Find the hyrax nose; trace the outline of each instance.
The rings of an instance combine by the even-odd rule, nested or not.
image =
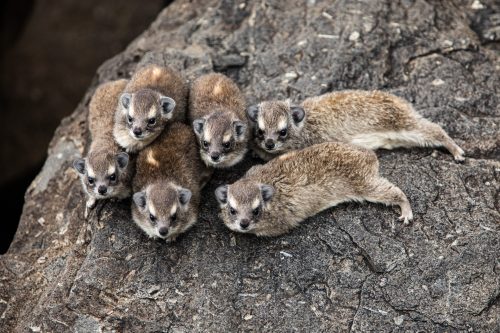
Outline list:
[[[142,129],[137,127],[133,129],[133,132],[135,136],[139,136],[142,135]]]
[[[247,229],[250,223],[250,221],[246,219],[244,219],[240,221],[240,227],[243,229]]]
[[[160,227],[158,231],[161,236],[163,237],[167,236],[168,232],[168,228],[166,227]]]
[[[270,150],[275,148],[275,144],[273,140],[271,139],[267,139],[265,142],[265,147]]]
[[[216,152],[212,152],[211,155],[211,159],[215,162],[219,160],[220,158],[220,153]]]
[[[98,188],[98,190],[99,194],[104,195],[107,191],[107,187],[104,185],[100,185]]]

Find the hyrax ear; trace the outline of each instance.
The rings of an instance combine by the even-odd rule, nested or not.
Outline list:
[[[293,120],[296,125],[300,124],[304,119],[305,115],[305,112],[303,108],[299,106],[291,106],[290,109],[291,109],[291,113]]]
[[[133,195],[133,200],[136,205],[141,209],[144,209],[146,206],[146,194],[143,190],[143,192],[138,192]]]
[[[129,160],[129,155],[125,152],[121,152],[116,155],[116,160],[118,165],[120,169],[124,169],[128,164]]]
[[[79,173],[81,174],[85,174],[85,161],[83,158],[79,158],[79,159],[74,160],[73,164],[73,168]]]
[[[246,110],[247,117],[252,121],[255,122],[257,122],[258,115],[259,109],[258,105],[251,105],[253,106],[249,106]]]
[[[228,185],[221,185],[223,186],[219,186],[215,191],[215,195],[217,199],[220,204],[225,204],[227,203],[227,199]]]
[[[234,121],[233,124],[234,129],[236,138],[239,139],[243,137],[245,133],[247,126],[246,124],[238,120],[236,121]]]
[[[162,109],[162,113],[165,115],[170,113],[171,112],[172,112],[176,105],[175,101],[171,98],[170,97],[162,96],[160,99],[160,104]]]
[[[203,118],[199,118],[199,119],[194,120],[192,125],[195,133],[198,137],[202,135],[205,121]]]
[[[261,194],[264,201],[265,202],[267,202],[272,199],[272,198],[274,194],[274,190],[273,186],[264,184],[260,186]]]
[[[120,97],[120,101],[122,105],[125,109],[128,109],[130,105],[131,95],[132,94],[127,93],[123,93]]]
[[[179,202],[184,206],[188,204],[192,196],[192,192],[188,189],[184,188],[181,188],[178,192],[179,198]]]

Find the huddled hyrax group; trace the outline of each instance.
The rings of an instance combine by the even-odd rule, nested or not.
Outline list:
[[[97,200],[111,198],[123,199],[131,196],[131,218],[148,236],[172,241],[196,223],[200,203],[211,198],[201,198],[200,193],[215,169],[227,169],[241,161],[250,149],[268,163],[254,166],[240,179],[232,184],[218,186],[214,194],[221,211],[220,216],[225,225],[233,231],[264,236],[276,236],[287,232],[311,216],[345,201],[367,201],[399,206],[401,213],[400,219],[407,224],[412,218],[412,211],[407,197],[398,187],[379,175],[378,160],[373,150],[379,148],[392,149],[398,147],[445,147],[457,161],[464,161],[464,152],[446,133],[442,128],[418,115],[408,102],[394,95],[379,91],[341,91],[310,98],[298,105],[285,101],[266,101],[246,108],[244,95],[231,79],[221,74],[212,73],[199,77],[190,86],[180,73],[173,68],[150,65],[136,71],[130,80],[118,80],[102,84],[96,89],[89,106],[88,124],[91,140],[86,156],[75,160],[73,166],[80,176],[83,187],[88,196],[85,215],[95,206]]]

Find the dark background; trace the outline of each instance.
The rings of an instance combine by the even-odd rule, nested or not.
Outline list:
[[[4,0],[1,4],[2,8],[0,58],[1,62],[0,109],[1,120],[0,147],[0,184],[2,196],[2,222],[0,242],[0,253],[6,252],[16,230],[24,201],[24,192],[41,168],[46,157],[47,147],[55,129],[63,118],[72,112],[85,92],[98,66],[105,60],[120,52],[153,21],[156,16],[171,1],[159,0],[142,1],[138,0],[119,1],[107,0],[68,0],[62,1],[36,0]]]

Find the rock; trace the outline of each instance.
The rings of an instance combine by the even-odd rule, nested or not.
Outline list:
[[[126,50],[101,66],[91,87],[74,113],[56,131],[45,167],[26,193],[26,202],[17,235],[8,252],[0,258],[0,326],[6,331],[167,331],[171,332],[244,331],[494,331],[500,331],[500,218],[499,187],[500,158],[498,44],[483,40],[482,31],[492,31],[495,20],[484,17],[499,11],[498,2],[482,0],[483,10],[472,9],[468,1],[431,2],[411,1],[395,7],[391,1],[363,2],[276,1],[237,3],[212,1],[175,1]],[[295,101],[329,91],[354,88],[387,90],[410,100],[420,113],[443,126],[466,151],[468,158],[464,164],[456,164],[448,153],[431,149],[379,151],[381,173],[404,190],[413,205],[415,220],[407,227],[397,221],[397,209],[373,204],[344,204],[311,218],[290,234],[276,238],[260,238],[232,233],[220,222],[213,192],[218,185],[236,180],[255,162],[249,158],[231,172],[217,172],[205,190],[198,225],[171,245],[149,239],[130,221],[130,201],[99,203],[88,222],[83,219],[85,200],[77,175],[71,170],[71,159],[87,145],[86,117],[89,98],[98,83],[131,75],[136,67],[149,63],[170,64],[184,71],[190,79],[217,68],[234,78],[246,95],[249,103],[268,98],[289,98]],[[354,43],[349,39],[351,31],[363,31],[363,38]],[[300,72],[292,81],[283,82],[284,75]],[[377,22],[368,30],[366,22]]]

